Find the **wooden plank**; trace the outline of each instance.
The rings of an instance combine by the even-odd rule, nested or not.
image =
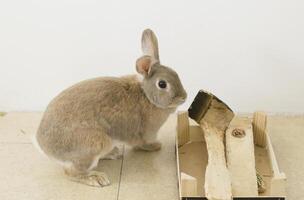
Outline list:
[[[197,122],[201,127],[204,132],[205,141],[207,145],[208,157],[208,163],[206,168],[205,181],[205,189],[206,197],[210,200],[229,200],[232,198],[231,187],[231,183],[228,169],[227,169],[225,156],[224,139],[225,131],[233,118],[234,114],[232,110],[222,101],[212,94],[206,91],[200,90],[189,108],[189,116]]]
[[[271,180],[270,190],[270,194],[273,195],[280,196],[284,196],[286,195],[286,191],[285,187],[286,183],[286,177],[285,173],[280,172],[276,158],[274,152],[270,139],[269,135],[267,133],[266,135],[266,139],[267,149],[268,155],[272,169],[273,177]]]
[[[188,112],[186,111],[182,111],[178,113],[177,123],[178,141],[178,146],[182,146],[183,145],[189,141],[189,121]]]
[[[253,116],[253,120],[252,124],[253,126],[254,140],[255,144],[261,147],[266,147],[266,135],[267,121],[267,117],[266,113],[262,112],[255,112]]]
[[[251,121],[235,117],[226,132],[226,149],[227,165],[231,176],[232,192],[233,196],[239,196],[237,197],[248,196],[258,196],[257,180],[256,173],[255,163],[254,146],[253,135]]]
[[[208,124],[201,124],[204,131],[206,144],[207,144],[208,158],[208,163],[206,168],[205,181],[205,187],[206,197],[210,200],[231,200],[232,194],[231,186],[231,182],[229,172],[226,166],[226,162],[224,146],[224,133],[216,128],[208,127]]]

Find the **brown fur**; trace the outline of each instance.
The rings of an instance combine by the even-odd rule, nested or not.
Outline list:
[[[123,142],[133,146],[137,149],[149,150],[157,150],[161,148],[160,144],[156,139],[156,133],[167,118],[170,113],[174,112],[177,106],[185,100],[186,94],[181,84],[177,74],[171,69],[159,64],[159,60],[152,56],[158,54],[158,49],[154,46],[151,51],[157,51],[152,55],[144,56],[144,59],[151,59],[151,61],[137,62],[137,69],[141,71],[144,78],[142,82],[134,75],[117,78],[115,77],[102,77],[83,81],[65,90],[52,100],[46,110],[39,127],[36,137],[38,143],[43,152],[50,157],[62,163],[69,163],[64,165],[66,173],[82,183],[94,186],[99,185],[107,185],[109,182],[105,175],[101,173],[91,171],[94,166],[96,166],[98,159],[104,157],[110,153],[112,158],[111,150],[115,147],[115,142]],[[143,43],[147,42],[146,39],[150,42],[148,46],[157,43],[156,37],[152,31],[146,30],[143,34],[144,38]],[[167,90],[163,89],[157,88],[157,80],[166,80],[169,86]],[[153,36],[153,40],[148,40]]]

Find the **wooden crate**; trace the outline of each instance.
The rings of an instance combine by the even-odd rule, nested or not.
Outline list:
[[[203,131],[197,123],[188,117],[188,112],[178,112],[177,127],[176,148],[178,177],[179,183],[179,191],[180,199],[185,200],[201,200],[206,199],[204,190],[205,172],[208,158],[206,146],[204,139]],[[259,145],[255,145],[255,156],[256,168],[257,170],[263,178],[266,184],[266,191],[254,197],[232,197],[236,200],[240,199],[275,200],[285,200],[285,187],[286,177],[284,173],[280,172],[270,139],[269,135],[265,134],[261,141],[265,144]],[[256,137],[261,138],[261,136],[253,136]]]

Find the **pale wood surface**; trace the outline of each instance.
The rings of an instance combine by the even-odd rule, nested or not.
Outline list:
[[[224,143],[224,132],[216,128],[210,127],[206,124],[200,126],[203,128],[207,148],[208,156],[208,163],[206,168],[205,179],[205,189],[206,197],[210,200],[230,200],[232,196],[231,183],[229,172],[227,168],[226,163]]]
[[[200,141],[202,142],[196,141],[198,142],[194,142],[188,143],[182,146],[178,149],[179,153],[179,166],[181,171],[191,176],[196,178],[197,182],[197,195],[195,196],[205,196],[204,183],[205,185],[205,178],[206,166],[208,158],[206,155],[207,155],[207,151],[205,142]]]
[[[184,144],[188,142],[190,138],[189,133],[189,121],[188,112],[186,111],[182,111],[178,113],[178,119],[177,117],[178,122],[177,125],[178,125],[177,129],[178,139],[178,146],[184,145]]]
[[[204,189],[205,188],[205,196],[210,200],[230,200],[232,196],[231,183],[229,172],[226,165],[225,149],[224,144],[224,132],[233,118],[234,114],[225,104],[217,99],[213,98],[207,107],[203,109],[205,114],[199,119],[195,119],[200,125],[203,131],[208,153],[208,163],[206,168]]]
[[[188,174],[194,177],[197,181],[197,187],[198,185],[197,194],[199,196],[206,196],[205,189],[202,187],[205,183],[205,171],[207,164],[207,158],[208,158],[206,146],[207,146],[203,136],[205,134],[201,131],[196,131],[199,129],[194,129],[194,127],[201,128],[197,123],[193,123],[190,120],[190,133],[191,137],[189,142],[178,148],[179,156],[179,164],[180,172]],[[257,184],[255,167],[259,173],[263,178],[266,184],[266,191],[258,195],[262,196],[277,195],[285,196],[284,190],[281,190],[284,185],[284,181],[282,176],[276,176],[280,172],[271,160],[276,160],[273,155],[269,155],[270,150],[272,149],[270,144],[269,146],[268,143],[266,148],[255,146],[254,150],[255,154],[255,162],[256,166],[251,169],[251,176],[253,178],[250,185],[255,185]],[[244,128],[248,125],[247,129],[251,130],[251,119],[246,117],[235,117],[242,121],[246,122]],[[274,182],[276,186],[280,183],[279,188],[281,193],[271,193],[274,191],[274,187],[271,187]],[[272,181],[272,177],[276,177],[275,182]],[[235,127],[241,128],[241,125],[236,125]],[[239,160],[236,161],[242,165],[242,162]],[[242,194],[237,196],[248,196],[244,194]],[[231,127],[233,128],[234,124],[232,121]],[[245,180],[244,183],[245,186],[248,180]],[[251,138],[252,146],[253,144],[253,139]],[[238,174],[243,172],[235,172]],[[254,191],[257,192],[257,187]],[[267,143],[270,141],[267,139]],[[243,161],[247,161],[242,159],[241,159]],[[277,173],[272,173],[277,171]],[[182,184],[181,188],[184,186]],[[251,135],[252,137],[252,130]]]
[[[267,130],[266,132],[267,126],[267,117],[266,113],[262,112],[255,112],[253,116],[253,120],[252,124],[253,126],[254,140],[255,144],[259,146],[264,147],[266,146],[266,136]]]
[[[258,196],[257,180],[255,162],[254,148],[253,133],[252,129],[251,120],[247,120],[243,118],[234,118],[226,132],[226,150],[227,164],[231,177],[232,188],[232,192],[233,196]],[[235,128],[239,129],[244,131],[245,135],[240,135],[239,137],[232,135]]]
[[[193,177],[187,174],[183,173],[181,173],[181,186],[182,184],[181,192],[182,196],[188,196],[193,197],[198,196],[197,186],[197,182],[196,178]]]

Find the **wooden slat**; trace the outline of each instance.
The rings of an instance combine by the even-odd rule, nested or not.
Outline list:
[[[267,121],[267,117],[266,113],[262,112],[255,112],[253,116],[253,120],[252,124],[253,126],[254,140],[255,144],[261,147],[265,147],[266,145],[266,133]]]
[[[178,135],[178,146],[182,146],[183,145],[189,141],[189,121],[188,112],[186,111],[182,111],[178,113],[177,129]]]
[[[251,121],[235,117],[230,126],[226,132],[226,149],[227,165],[231,176],[232,192],[233,196],[258,196],[257,179],[256,174],[255,161],[254,148],[253,135]]]

